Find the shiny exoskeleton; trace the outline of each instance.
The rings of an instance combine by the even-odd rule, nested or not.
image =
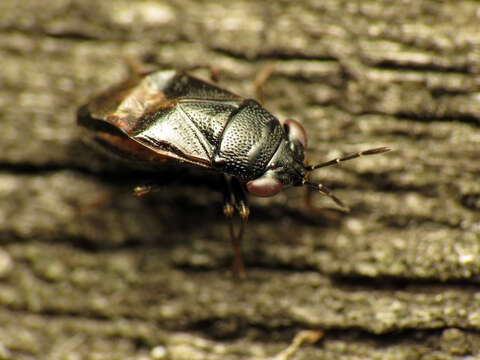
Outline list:
[[[310,181],[306,177],[311,170],[361,156],[380,153],[390,150],[384,147],[357,153],[314,166],[304,165],[304,154],[307,144],[306,132],[296,120],[287,120],[282,124],[255,100],[247,99],[181,71],[167,70],[153,72],[143,75],[135,74],[123,83],[99,96],[78,111],[78,124],[90,130],[97,143],[127,158],[147,162],[154,166],[160,166],[162,162],[168,159],[214,170],[225,175],[226,185],[224,213],[231,219],[236,208],[242,218],[242,224],[238,234],[234,233],[231,220],[230,227],[235,254],[234,271],[238,274],[243,274],[243,267],[240,255],[240,245],[243,231],[249,212],[243,193],[243,187],[256,196],[271,196],[281,191],[283,187],[307,185],[330,197],[341,206],[345,205],[324,186]]]

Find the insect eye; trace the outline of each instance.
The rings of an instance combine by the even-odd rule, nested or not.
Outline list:
[[[284,185],[277,179],[271,176],[266,176],[266,175],[253,180],[247,182],[246,186],[249,192],[254,195],[262,197],[269,197],[274,195],[281,191]]]
[[[299,141],[303,148],[303,150],[306,150],[307,144],[307,138],[305,130],[301,124],[297,121],[293,119],[289,119],[284,122],[284,127],[287,132],[289,140],[292,141]]]

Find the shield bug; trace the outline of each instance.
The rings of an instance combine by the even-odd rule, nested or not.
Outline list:
[[[311,171],[365,155],[379,154],[391,149],[382,147],[355,153],[313,166],[305,164],[304,155],[307,145],[306,132],[300,123],[292,119],[287,120],[282,124],[257,101],[241,97],[210,82],[202,80],[183,71],[164,70],[144,73],[134,72],[129,79],[97,97],[78,111],[78,124],[90,131],[96,143],[122,156],[136,161],[148,163],[153,168],[160,166],[167,160],[172,160],[179,164],[187,164],[216,171],[224,178],[224,213],[229,220],[230,231],[234,253],[233,272],[243,277],[244,271],[241,256],[241,240],[249,214],[245,191],[257,196],[267,197],[272,196],[289,186],[307,186],[332,199],[341,207],[346,207],[326,186],[310,181],[308,176]],[[235,232],[232,219],[236,210],[240,216],[241,222],[239,231]],[[135,190],[138,195],[149,191],[149,187],[139,187]]]

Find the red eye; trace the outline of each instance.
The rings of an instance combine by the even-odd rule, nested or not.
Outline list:
[[[305,130],[301,124],[297,121],[293,119],[288,119],[284,122],[284,126],[288,129],[288,134],[289,140],[295,140],[299,141],[302,145],[303,149],[306,150],[307,144],[307,136]]]
[[[270,176],[263,176],[248,182],[246,186],[249,192],[254,195],[261,197],[269,197],[274,195],[281,191],[284,185],[278,180]]]

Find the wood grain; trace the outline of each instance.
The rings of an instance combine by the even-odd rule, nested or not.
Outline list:
[[[479,356],[480,306],[480,131],[480,4],[473,1],[281,1],[261,2],[244,0],[225,3],[205,1],[42,1],[0,2],[0,246],[0,356],[7,359],[95,358],[244,359],[268,358],[285,349],[300,329],[324,329],[325,337],[316,344],[299,347],[295,359],[445,359]],[[240,284],[227,276],[232,253],[217,186],[209,174],[158,172],[170,185],[145,198],[132,197],[131,189],[144,175],[106,159],[84,146],[74,120],[77,108],[100,91],[126,78],[125,58],[133,55],[152,67],[192,69],[198,76],[208,77],[209,67],[218,70],[221,85],[244,96],[254,96],[253,80],[264,64],[274,63],[275,71],[264,87],[265,106],[280,119],[295,118],[303,123],[309,136],[308,159],[313,164],[350,152],[381,146],[394,148],[390,153],[360,159],[316,172],[315,179],[326,183],[353,211],[343,214],[327,198],[313,197],[316,205],[327,209],[318,214],[307,213],[301,189],[291,189],[271,199],[251,199],[252,213],[244,242],[248,279]]]

